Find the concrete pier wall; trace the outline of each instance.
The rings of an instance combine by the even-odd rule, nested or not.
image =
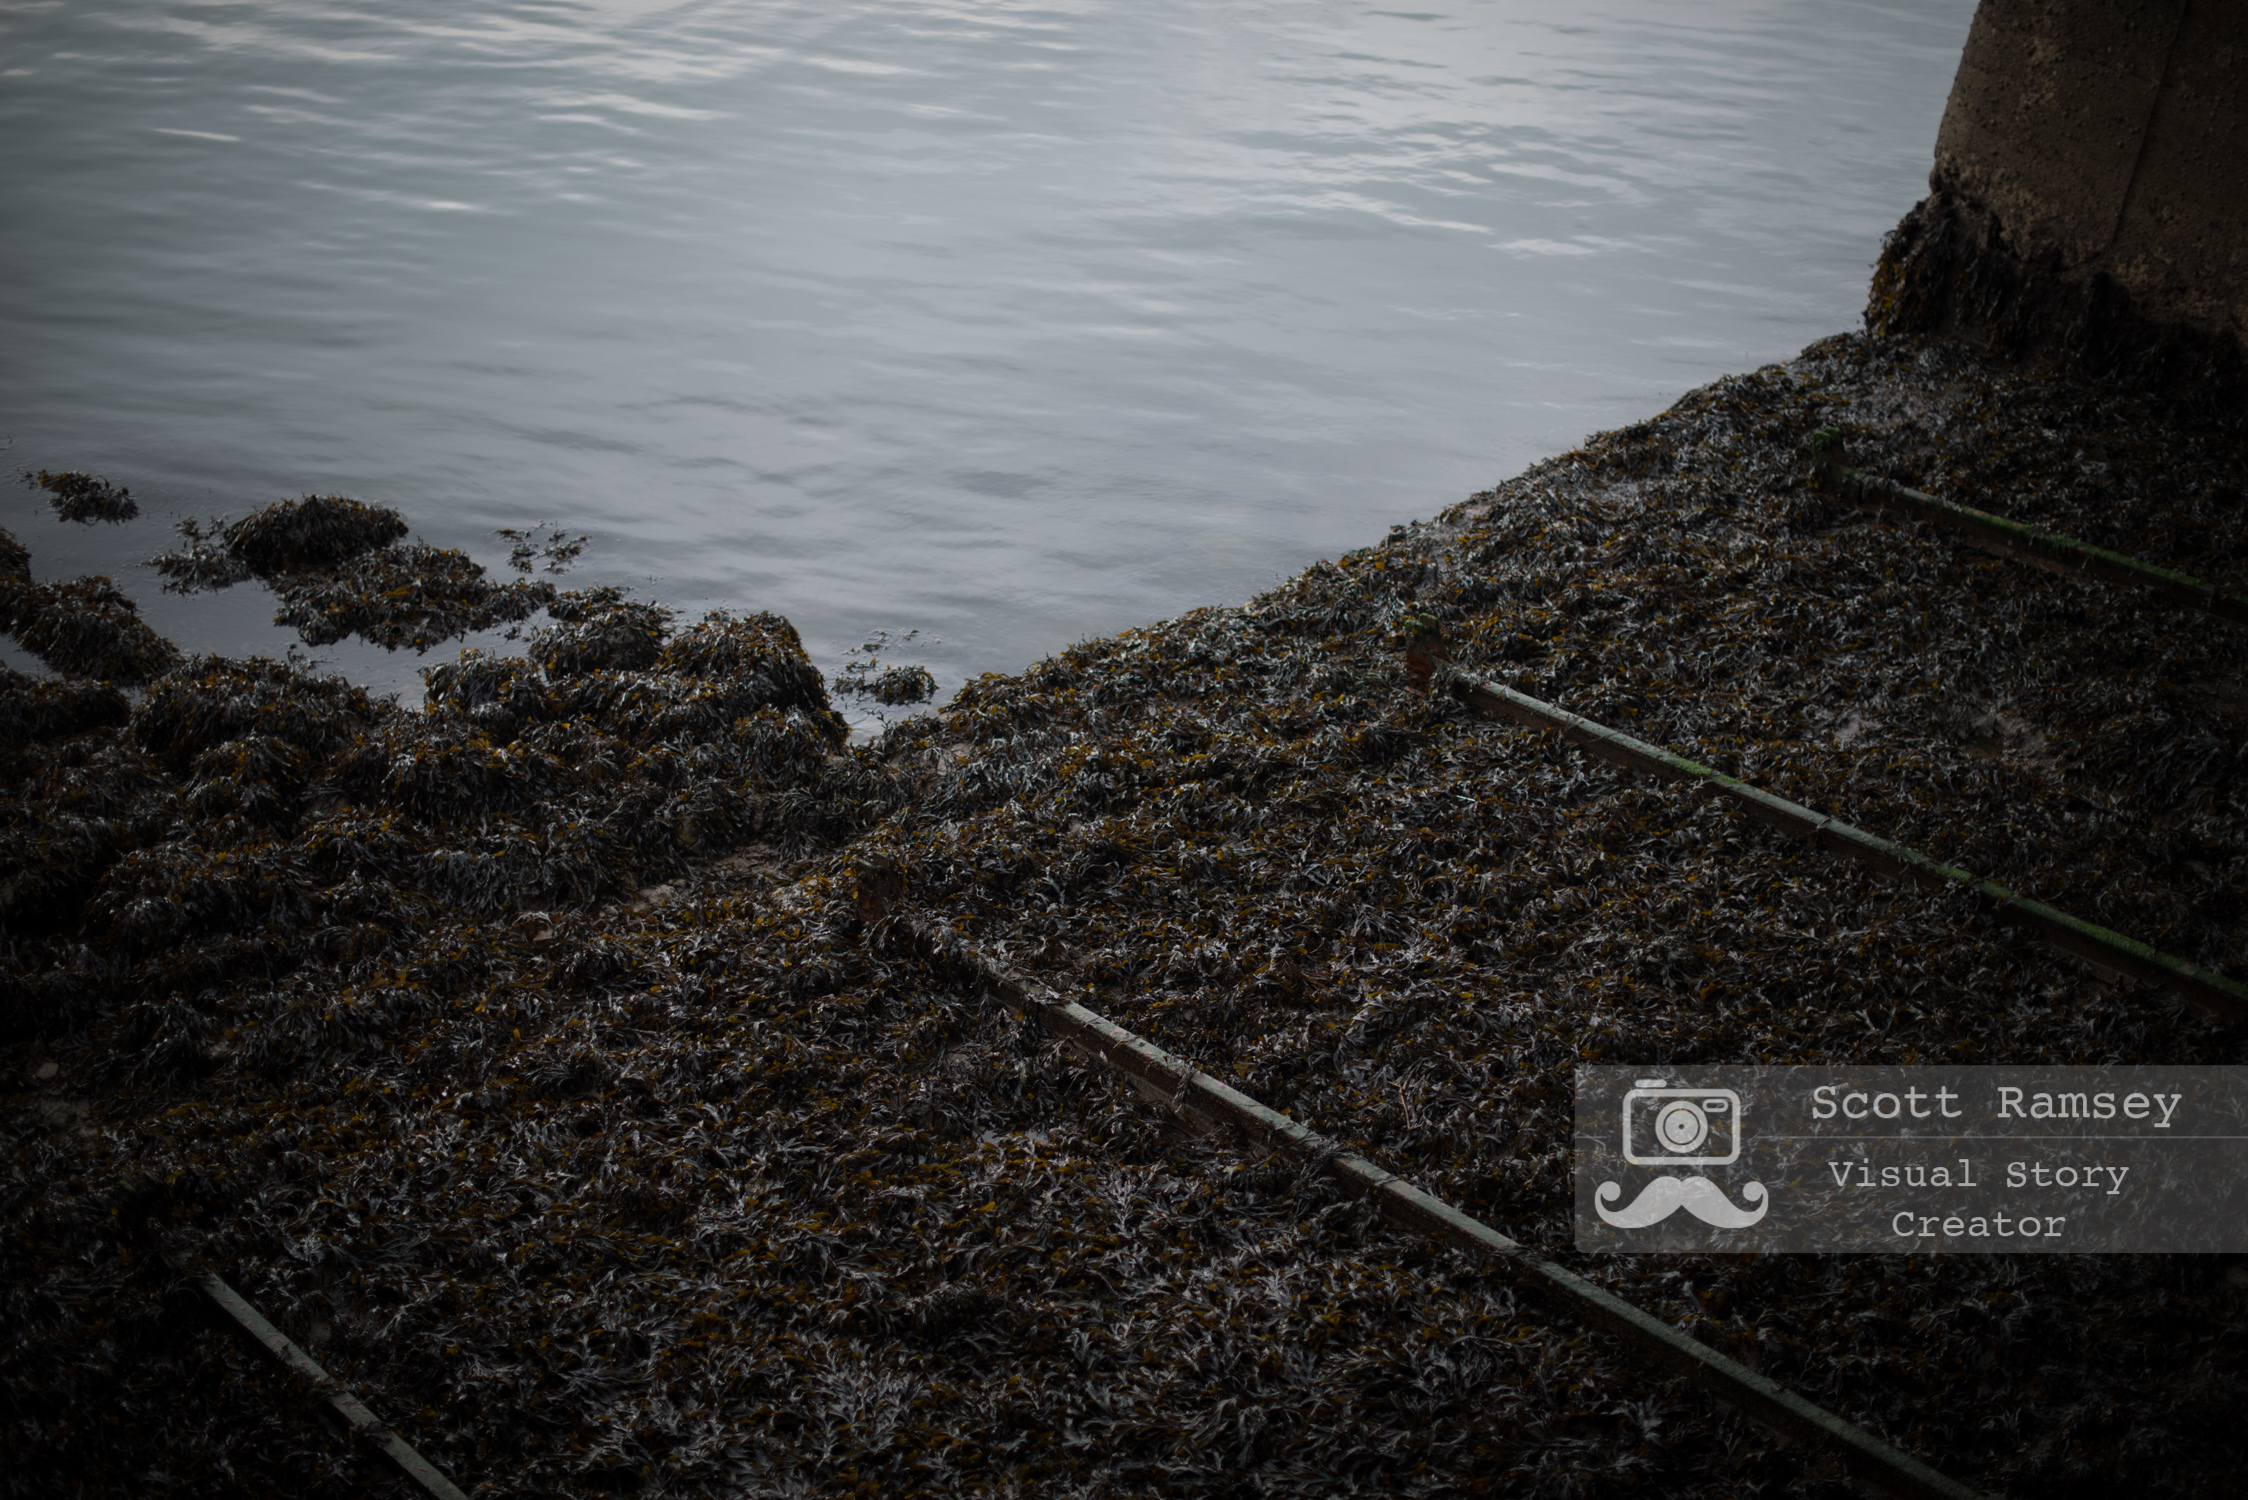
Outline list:
[[[1969,34],[1936,145],[1930,196],[1900,225],[1884,255],[1868,316],[1876,328],[1962,331],[2020,351],[2055,346],[2096,366],[2118,368],[2234,407],[2248,383],[2248,125],[2248,4],[2240,0],[1982,0]]]

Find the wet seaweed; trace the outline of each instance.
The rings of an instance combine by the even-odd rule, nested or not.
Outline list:
[[[282,500],[231,523],[186,518],[177,527],[183,545],[150,560],[169,592],[188,593],[228,588],[254,577],[268,584],[281,603],[274,623],[295,629],[309,645],[326,645],[354,636],[386,649],[424,652],[445,641],[527,619],[555,602],[557,587],[543,578],[491,582],[484,567],[458,550],[405,542],[409,529],[397,511],[344,497],[309,495],[298,501]],[[554,572],[576,556],[578,544],[556,544]]]
[[[907,707],[932,701],[939,689],[935,677],[921,665],[896,663],[884,668],[880,657],[894,643],[889,631],[880,631],[860,646],[859,651],[834,678],[830,686],[837,694],[868,699],[884,707]],[[920,632],[914,629],[894,640],[901,647],[917,639]]]
[[[226,550],[260,577],[328,570],[404,539],[409,529],[396,510],[339,496],[308,495],[300,501],[281,500],[226,526],[222,534]]]
[[[27,583],[31,581],[28,549],[10,533],[0,527],[0,585],[12,583]]]
[[[105,576],[91,575],[71,580],[35,584],[26,577],[0,578],[0,628],[13,637],[24,649],[58,672],[134,686],[172,668],[180,660],[176,649],[142,621],[137,606]]]
[[[529,618],[554,600],[555,586],[541,579],[492,584],[484,568],[460,551],[417,544],[388,547],[362,554],[323,574],[294,574],[273,584],[283,603],[274,623],[295,628],[308,644],[318,646],[354,636],[386,649],[426,651],[444,641]]]
[[[25,471],[21,477],[28,487],[47,490],[50,506],[60,520],[80,523],[94,522],[120,523],[136,518],[140,509],[128,490],[93,475],[76,472],[52,472],[42,469],[36,472]]]
[[[924,703],[935,696],[937,685],[933,675],[920,666],[895,666],[865,678],[837,677],[834,686],[838,692],[865,696],[880,704],[893,707]]]
[[[132,1003],[220,1004],[229,986],[284,977],[305,964],[364,963],[438,925],[623,897],[667,874],[761,838],[790,849],[840,835],[886,807],[882,780],[840,774],[829,762],[847,736],[793,630],[777,617],[713,615],[673,635],[665,613],[606,592],[564,602],[570,620],[533,635],[530,658],[469,654],[429,671],[426,707],[418,714],[288,663],[200,658],[157,677],[133,703],[105,686],[10,677],[0,688],[11,728],[0,744],[10,793],[0,823],[0,915],[12,940],[3,965],[15,987],[4,1025],[13,1036],[70,1030]],[[583,642],[620,622],[654,629],[623,667],[588,659]]]
[[[539,559],[544,559],[546,572],[563,574],[583,553],[590,540],[590,536],[582,534],[572,538],[549,522],[526,528],[499,528],[495,534],[510,543],[509,564],[518,573],[528,573]]]

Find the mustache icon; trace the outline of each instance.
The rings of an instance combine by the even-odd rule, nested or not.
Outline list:
[[[1623,1189],[1613,1181],[1602,1183],[1595,1193],[1595,1208],[1603,1221],[1618,1228],[1637,1229],[1661,1222],[1682,1206],[1695,1218],[1716,1227],[1737,1228],[1757,1224],[1770,1207],[1769,1195],[1762,1182],[1752,1181],[1744,1185],[1743,1197],[1754,1206],[1753,1210],[1736,1208],[1717,1184],[1702,1176],[1664,1177],[1653,1178],[1631,1204],[1613,1212],[1608,1205],[1622,1198]]]

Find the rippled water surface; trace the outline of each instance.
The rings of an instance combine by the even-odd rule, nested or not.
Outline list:
[[[112,571],[185,646],[277,653],[286,642],[256,587],[189,601],[161,597],[144,569],[172,520],[328,490],[400,507],[426,538],[499,562],[493,528],[551,519],[594,538],[577,580],[624,583],[675,605],[777,608],[831,668],[873,630],[924,632],[913,652],[949,686],[1089,636],[1247,594],[1727,373],[1768,362],[1855,322],[1878,238],[1918,196],[1972,1],[1448,0],[1403,10],[1337,0],[1062,3],[426,3],[0,3],[0,423],[7,467],[90,468],[131,486],[149,513],[121,530],[68,528],[11,485],[0,510],[45,575]],[[349,647],[330,654],[357,677],[413,693],[415,660]]]

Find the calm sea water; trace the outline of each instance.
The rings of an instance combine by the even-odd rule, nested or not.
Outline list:
[[[7,468],[88,468],[130,485],[149,513],[124,529],[64,527],[27,490],[0,489],[0,520],[30,546],[42,576],[109,571],[185,646],[277,654],[288,642],[256,586],[190,601],[164,597],[142,567],[181,514],[229,514],[312,490],[397,506],[427,539],[500,562],[494,528],[550,521],[594,538],[577,574],[685,607],[771,608],[791,616],[830,669],[875,630],[903,634],[947,688],[1090,636],[1248,594],[1678,396],[1855,323],[1879,237],[1919,195],[1972,0],[1429,0],[1408,10],[1342,1],[540,0],[0,2],[0,425]],[[324,654],[359,679],[417,696],[416,659],[348,646]]]

